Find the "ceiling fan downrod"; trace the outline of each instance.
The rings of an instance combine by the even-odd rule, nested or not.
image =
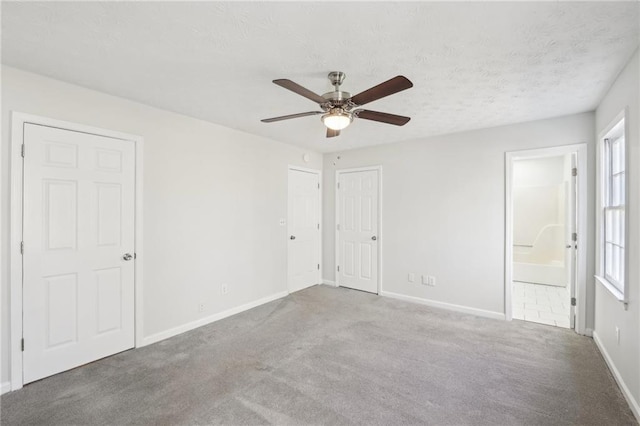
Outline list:
[[[346,73],[339,71],[333,71],[328,74],[328,77],[331,83],[335,88],[336,91],[339,91],[339,87],[343,82],[346,77]]]
[[[340,87],[346,77],[346,73],[339,71],[333,71],[328,74],[328,78],[331,83],[334,87],[334,91],[323,94],[322,97],[333,103],[330,107],[342,106],[343,101],[348,100],[351,96],[350,92],[341,91]]]

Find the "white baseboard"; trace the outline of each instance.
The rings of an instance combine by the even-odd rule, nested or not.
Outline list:
[[[383,291],[379,295],[405,301],[416,303],[432,307],[440,308],[463,313],[489,318],[504,320],[506,315],[504,313],[489,311],[458,305],[437,301],[411,296],[390,292]]]
[[[638,422],[640,422],[640,404],[634,398],[611,358],[598,336],[597,332],[594,329],[592,332],[594,341],[601,353],[605,361],[613,375]]]
[[[0,383],[0,394],[4,394],[10,391],[11,389],[11,384],[8,380],[7,382]]]
[[[337,285],[335,281],[334,281],[323,279],[322,282],[322,284],[330,286],[337,287]]]
[[[594,330],[590,328],[585,328],[584,333],[583,335],[589,337],[593,337]]]
[[[288,292],[280,292],[270,296],[233,308],[181,325],[143,338],[143,343],[140,347],[149,345],[197,328],[214,322],[267,303],[287,296]]]

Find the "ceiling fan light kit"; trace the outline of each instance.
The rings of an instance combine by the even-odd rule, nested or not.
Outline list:
[[[346,77],[345,73],[338,71],[328,73],[329,80],[336,90],[324,94],[320,96],[290,80],[284,79],[272,80],[275,84],[292,91],[317,103],[323,111],[314,111],[294,114],[260,120],[267,123],[308,116],[322,114],[321,120],[327,128],[326,138],[339,136],[341,131],[350,125],[354,118],[360,118],[400,126],[406,124],[411,118],[390,114],[362,109],[358,108],[365,104],[413,87],[413,83],[403,76],[397,76],[354,96],[347,92],[340,90],[340,86]]]
[[[353,114],[346,112],[339,108],[333,108],[329,113],[322,116],[321,118],[325,126],[330,129],[335,130],[341,130],[345,128],[352,122],[353,118]]]

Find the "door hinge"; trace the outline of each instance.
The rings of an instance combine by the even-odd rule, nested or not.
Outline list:
[[[320,224],[317,224],[317,228],[319,231],[320,227]]]
[[[319,189],[320,189],[320,185],[318,182],[317,187]]]
[[[340,182],[337,183],[337,188],[340,189]]]
[[[576,242],[577,240],[577,233],[575,232],[573,233],[572,234],[572,241]]]
[[[337,224],[337,230],[340,231],[340,224]]]
[[[338,273],[340,271],[340,267],[338,264],[337,269]]]
[[[134,252],[133,256],[134,260],[137,258],[137,253]]]
[[[317,267],[318,271],[320,268],[320,264],[318,264]]]
[[[25,346],[24,339],[25,338],[22,338],[21,341],[21,351],[25,352],[24,351]]]
[[[576,306],[576,304],[577,302],[575,297],[572,297],[571,300],[571,306]]]
[[[24,159],[25,155],[25,144],[22,144],[21,147],[21,155]]]
[[[575,168],[572,168],[572,175],[573,177],[577,176],[578,173],[577,168],[573,167]]]
[[[24,253],[24,243],[25,242],[21,241],[20,246],[20,252],[22,256]]]

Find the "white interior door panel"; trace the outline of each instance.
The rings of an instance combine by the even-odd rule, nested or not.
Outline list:
[[[320,284],[320,197],[319,174],[315,172],[310,172],[293,169],[289,169],[288,236],[288,284],[289,292],[294,292],[316,284]]]
[[[135,148],[133,142],[27,123],[24,129],[24,212],[23,235],[24,246],[23,319],[23,380],[25,384],[130,348],[134,347],[134,280]],[[132,258],[127,261],[122,257],[128,252]]]
[[[338,253],[338,281],[338,285],[378,294],[378,200],[379,194],[377,169],[364,171],[339,173],[339,182]]]

